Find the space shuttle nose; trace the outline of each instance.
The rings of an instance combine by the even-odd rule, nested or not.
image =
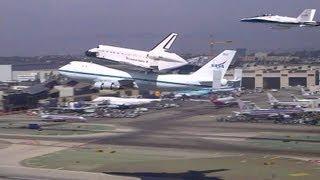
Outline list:
[[[85,52],[86,56],[91,57],[96,57],[97,56],[97,52],[93,52],[89,50]]]

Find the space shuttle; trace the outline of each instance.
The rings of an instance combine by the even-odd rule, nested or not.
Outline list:
[[[126,48],[112,46],[106,45],[100,45],[97,47],[86,51],[86,55],[90,57],[94,57],[116,62],[130,65],[138,67],[149,70],[152,70],[156,72],[159,71],[171,70],[188,64],[186,60],[174,53],[170,52],[170,48],[176,39],[179,34],[171,33],[151,50],[149,51],[145,51]]]
[[[292,27],[313,27],[320,26],[320,22],[314,21],[314,17],[316,12],[316,9],[306,9],[297,17],[291,17],[283,16],[268,14],[264,14],[264,15],[247,18],[241,19],[241,22],[258,23],[273,25],[274,28],[279,28],[288,29]]]

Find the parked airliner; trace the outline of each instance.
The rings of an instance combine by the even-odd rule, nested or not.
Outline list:
[[[92,63],[76,61],[74,61],[60,68],[59,73],[69,78],[81,81],[93,82],[95,87],[101,89],[135,88],[151,90],[151,89],[158,90],[183,90],[194,89],[211,88],[212,86],[214,71],[220,70],[223,78],[236,52],[232,50],[227,50],[222,53],[195,72],[191,74],[166,74],[148,73],[144,73],[137,71],[123,71]],[[221,84],[226,86],[227,80],[221,78]]]
[[[289,117],[293,115],[295,115],[303,113],[303,109],[301,108],[277,108],[267,109],[263,109],[259,107],[254,104],[250,104],[250,106],[247,105],[247,104],[240,100],[237,101],[240,109],[240,112],[235,112],[237,116],[243,116],[252,119],[256,119],[263,118],[261,119],[276,118],[282,118]]]
[[[150,51],[144,51],[132,49],[118,47],[106,45],[99,45],[98,47],[91,49],[86,52],[86,55],[89,56],[108,60],[140,67],[151,70],[157,71],[161,71],[174,69],[188,64],[183,58],[178,55],[174,53],[169,52],[169,50],[176,38],[178,34],[172,33],[162,41]]]
[[[92,102],[97,103],[106,102],[111,105],[122,106],[135,106],[139,105],[148,104],[154,102],[159,102],[162,100],[160,99],[154,99],[136,98],[130,98],[112,97],[105,97],[101,96],[103,97],[98,97],[93,100]]]
[[[307,92],[302,86],[301,89],[301,94],[304,98],[309,99],[320,99],[320,96],[310,91]]]
[[[44,121],[53,121],[53,122],[73,120],[74,121],[86,121],[86,118],[82,117],[83,116],[69,115],[61,115],[47,114],[41,113],[40,116],[43,122]]]
[[[265,14],[261,16],[256,16],[254,17],[241,19],[242,22],[259,23],[264,23],[268,24],[275,25],[280,28],[302,27],[311,27],[320,26],[320,22],[315,21],[313,20],[316,12],[316,9],[305,9],[297,18],[293,17],[289,17],[276,15],[269,14]]]
[[[298,107],[311,107],[317,105],[315,104],[319,104],[318,101],[319,100],[307,99],[299,99],[292,95],[292,96],[294,99],[294,101],[280,101],[274,97],[271,93],[267,93],[268,98],[270,105],[275,106],[281,106]]]
[[[237,102],[235,97],[231,96],[223,97],[219,98],[218,96],[212,96],[211,98],[210,96],[210,101],[217,107],[231,107],[239,104],[237,103],[239,102]]]

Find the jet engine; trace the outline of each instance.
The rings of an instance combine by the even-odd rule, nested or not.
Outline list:
[[[229,80],[223,79],[221,79],[221,85],[223,86],[227,85],[228,81]]]
[[[100,89],[100,90],[107,89],[112,89],[110,90],[116,89],[120,89],[120,84],[117,82],[96,82],[94,85],[94,87]]]

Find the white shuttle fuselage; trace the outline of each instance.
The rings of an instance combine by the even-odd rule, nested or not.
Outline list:
[[[108,60],[140,67],[157,71],[161,71],[174,69],[188,64],[183,58],[178,55],[174,53],[168,52],[171,46],[177,37],[177,33],[172,33],[150,51],[144,51],[126,48],[112,46],[106,45],[99,45],[98,47],[91,49],[86,52],[86,55],[89,56]]]

